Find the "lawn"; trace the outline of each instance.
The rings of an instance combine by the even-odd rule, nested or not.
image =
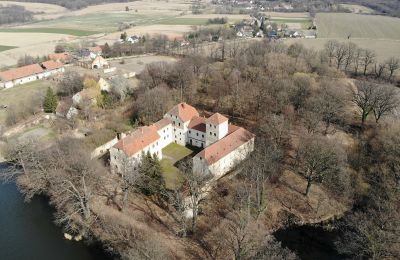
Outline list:
[[[161,165],[163,170],[163,176],[165,180],[167,189],[175,189],[180,187],[183,181],[182,173],[179,169],[175,167],[175,163],[192,154],[193,151],[183,146],[177,144],[173,143],[166,147],[162,150],[163,158],[161,161]]]
[[[37,100],[41,98],[45,95],[46,90],[50,85],[49,81],[40,80],[30,83],[16,86],[12,88],[0,90],[0,117],[0,124],[4,124],[6,117],[7,109],[11,109],[13,105],[14,106],[28,106],[33,103],[33,101]],[[1,107],[5,105],[9,107],[6,109],[1,108]]]
[[[76,29],[56,28],[3,28],[5,29],[0,29],[0,32],[5,32],[26,33],[46,33],[59,34],[63,34],[77,36],[87,36],[99,33],[95,31],[82,30]]]
[[[8,46],[0,45],[0,52],[12,49],[16,48],[18,47],[12,46]]]

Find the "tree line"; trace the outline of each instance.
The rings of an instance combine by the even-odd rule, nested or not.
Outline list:
[[[15,5],[0,5],[0,25],[15,23],[23,23],[28,22],[33,20],[33,13],[25,9],[26,8],[21,6]]]

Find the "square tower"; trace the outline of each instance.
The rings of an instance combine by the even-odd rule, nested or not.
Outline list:
[[[212,144],[225,137],[228,133],[228,118],[218,113],[214,113],[210,118],[206,119],[206,146],[208,146]]]

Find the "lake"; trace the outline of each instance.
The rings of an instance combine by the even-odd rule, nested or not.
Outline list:
[[[21,260],[25,259],[34,260],[95,260],[109,260],[113,258],[107,254],[98,246],[87,246],[83,242],[69,241],[64,239],[62,229],[53,223],[53,209],[48,205],[48,201],[43,197],[35,197],[30,203],[25,203],[22,196],[17,189],[15,183],[3,184],[0,183],[0,259],[5,260]],[[0,171],[6,167],[0,164]]]

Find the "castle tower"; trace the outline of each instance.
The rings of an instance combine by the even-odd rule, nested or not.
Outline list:
[[[228,118],[218,113],[214,113],[210,118],[206,119],[206,146],[208,146],[216,142],[224,137],[228,134]]]

